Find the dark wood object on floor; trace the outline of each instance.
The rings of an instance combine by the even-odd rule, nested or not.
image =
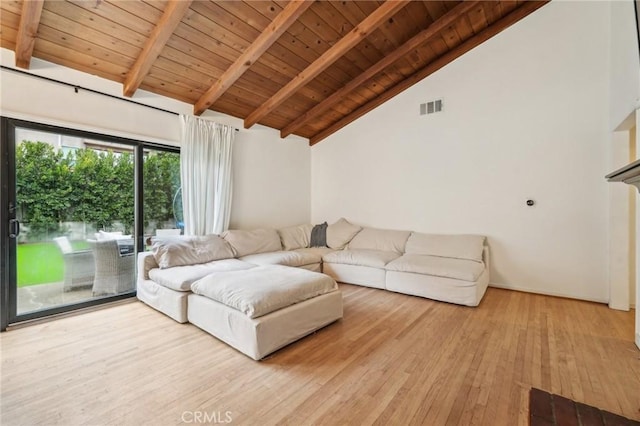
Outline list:
[[[548,425],[563,426],[640,426],[640,422],[635,421],[607,411],[601,410],[595,407],[571,400],[562,396],[549,393],[532,387],[529,394],[529,424],[532,426],[544,426]]]

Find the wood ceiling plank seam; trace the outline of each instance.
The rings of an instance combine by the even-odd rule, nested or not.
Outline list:
[[[0,29],[0,45],[8,49],[15,50],[15,38],[18,32],[14,29],[3,25]],[[0,15],[0,21],[4,18]]]
[[[221,96],[228,88],[236,82],[239,77],[269,49],[293,22],[310,7],[311,2],[300,1],[302,2],[292,1],[287,6],[258,36],[251,45],[223,74],[205,93],[194,106],[194,114],[199,115],[213,104],[217,98]]]
[[[268,66],[273,69],[287,76],[288,79],[292,78],[299,71],[293,67],[290,63],[285,62],[267,52],[260,59],[256,64],[261,63]],[[196,30],[200,31],[200,28],[196,27],[192,27]],[[288,73],[284,72],[287,70],[292,70]],[[330,87],[331,90],[336,90],[334,89]],[[234,60],[238,58],[236,56]]]
[[[326,3],[335,10],[337,14],[341,16],[348,21],[352,28],[354,27],[366,17],[364,15],[353,1],[334,1]],[[370,40],[371,44],[371,48],[378,57],[376,61],[383,57],[387,52],[378,48],[377,40],[384,37],[382,33],[378,28],[369,35],[366,40]]]
[[[334,110],[340,113],[347,113],[363,104],[361,102],[356,102],[348,98],[344,98],[340,103],[334,105]],[[309,110],[314,104],[310,103],[301,109],[302,102],[298,102],[296,109],[301,110],[295,115],[290,120],[290,121],[294,118]],[[293,108],[293,105],[296,101],[296,97],[295,95],[282,104],[287,105]]]
[[[225,69],[232,64],[237,57],[237,51],[222,43],[218,43],[207,35],[199,30],[188,25],[183,22],[176,30],[173,37],[168,42],[168,44],[178,49],[181,46],[186,46],[190,55],[195,56],[206,62],[205,58],[215,59],[217,61],[226,61]],[[201,40],[206,37],[208,39],[206,43],[197,44],[190,40]]]
[[[297,76],[264,104],[245,119],[245,127],[250,127],[255,124],[267,115],[294,92],[306,83],[314,78],[333,63],[340,56],[346,51],[350,49],[381,23],[389,17],[394,15],[397,11],[406,5],[406,2],[400,1],[388,1],[370,15],[356,28],[338,42],[302,73]]]
[[[16,37],[15,46],[15,65],[20,68],[29,69],[30,63],[33,53],[34,47],[38,34],[38,28],[40,24],[40,20],[44,4],[44,0],[32,0],[23,2],[20,17],[20,21]]]
[[[355,28],[345,17],[337,13],[337,10],[328,2],[321,2],[323,1],[317,3],[317,5],[314,9],[320,20],[322,20],[327,26],[331,27],[340,38],[347,34]],[[376,62],[382,57],[382,53],[373,48],[365,49],[364,46],[366,39],[364,39],[353,48],[349,53],[354,57],[356,53],[360,58],[364,58],[361,64],[365,67],[360,72],[367,68],[372,64]],[[401,9],[398,13],[402,13]],[[366,66],[364,61],[364,60],[366,60]]]
[[[193,90],[194,93],[203,93],[213,80],[205,75],[201,75],[203,79],[208,79],[209,81],[204,83],[199,79],[197,75],[188,75],[168,69],[162,61],[159,61],[152,69],[149,74],[151,78],[165,83],[164,88],[168,85],[181,87],[187,90]],[[259,99],[260,101],[268,99],[268,96],[259,95],[255,90],[255,86],[251,87],[242,87],[242,85],[235,85],[228,90],[234,97],[242,99]],[[300,109],[304,109],[306,104],[304,102],[302,106],[294,106],[287,114],[295,116]],[[282,116],[287,118],[290,116]]]
[[[446,43],[445,42],[442,37],[443,36],[439,36],[427,42],[432,50],[436,55],[436,56],[440,56],[445,53],[449,50]]]
[[[292,70],[292,72],[285,74],[290,78],[308,65],[300,56],[295,56],[293,61],[284,60],[277,54],[275,54],[269,51],[264,55],[263,55],[265,63],[276,69],[280,71],[283,69],[282,67],[288,68]],[[260,34],[257,31],[256,34]]]
[[[262,29],[266,28],[283,8],[276,13],[270,18],[268,18],[258,11],[258,10],[251,6],[251,3],[257,3],[253,2],[248,3],[237,1],[227,1],[218,5],[228,13],[237,17],[244,14],[244,20],[246,24],[251,26],[255,29],[259,31]]]
[[[112,5],[139,18],[144,20],[154,26],[159,21],[163,14],[165,9],[160,10],[142,1],[126,1],[118,0],[114,1],[110,0],[104,0]]]
[[[151,23],[119,8],[114,6],[111,4],[103,1],[97,2],[91,2],[75,0],[66,0],[71,4],[78,6],[83,9],[96,16],[99,16],[116,23],[144,36],[144,40],[146,41],[154,27]],[[90,6],[95,4],[95,7]]]
[[[247,115],[247,111],[249,110],[239,105],[234,103],[232,99],[228,99],[229,96],[226,94],[219,100],[216,111],[226,113],[225,109],[229,108],[231,106],[237,110],[242,109],[242,115],[233,115],[241,119],[242,117]],[[275,128],[280,125],[288,120],[287,119],[275,113],[264,126]]]
[[[329,44],[330,48],[342,39],[344,37],[337,31],[319,15],[316,8],[310,10],[310,15],[315,14],[314,18],[316,21],[315,25],[309,27],[310,30],[319,37],[324,39]],[[357,75],[365,69],[371,64],[371,61],[353,46],[350,50],[346,52],[337,62],[346,62],[351,66],[347,66],[345,70],[349,75],[350,79]],[[348,34],[354,29],[353,28],[345,34]],[[330,34],[324,37],[323,33]]]
[[[325,111],[333,106],[343,97],[359,87],[375,75],[404,57],[405,54],[426,43],[433,39],[439,38],[441,29],[448,26],[477,5],[477,2],[468,2],[460,4],[437,20],[429,27],[414,36],[397,49],[391,54],[386,56],[367,70],[334,93],[327,99],[296,119],[281,130],[281,136],[284,137],[292,133],[314,117],[318,117]]]
[[[492,26],[466,40],[454,49],[442,55],[435,60],[425,66],[422,70],[411,77],[404,80],[395,87],[377,98],[362,106],[357,110],[327,128],[310,139],[310,145],[314,145],[348,124],[358,118],[407,89],[457,58],[481,44],[543,6],[549,2],[545,0],[543,1],[528,1],[510,13],[504,16]]]
[[[69,2],[53,1],[45,2],[45,10],[49,11],[60,16],[74,16],[74,20],[77,24],[94,30],[104,34],[119,34],[119,39],[142,50],[146,37],[143,35],[131,30],[118,23],[95,14],[81,7]]]
[[[42,16],[41,24],[67,35],[85,40],[103,48],[110,50],[117,54],[124,56],[134,61],[140,54],[141,48],[108,34],[87,27],[49,10],[45,9]],[[83,37],[78,37],[79,33]]]
[[[231,49],[235,53],[233,61],[249,46],[250,42],[228,31],[204,15],[199,13],[198,4],[201,2],[195,2],[192,13],[185,17],[182,23],[196,30],[203,35],[214,40],[216,46],[225,46]]]
[[[502,12],[503,15],[509,13],[519,7],[520,2],[516,0],[501,0],[501,4]]]
[[[350,22],[354,26],[363,19],[365,16],[356,3],[352,1],[346,2],[330,2],[330,4]],[[365,40],[365,42],[370,43],[373,49],[375,49],[381,57],[383,57],[390,53],[395,47],[387,39],[379,27],[369,35]],[[391,74],[398,71],[391,70]],[[388,77],[393,80],[393,75]]]
[[[283,81],[282,85],[292,77],[288,74],[284,74],[282,68],[273,65],[273,61],[263,63],[258,60],[252,67],[270,80],[276,82],[281,78]],[[194,31],[199,32],[198,29],[191,27],[187,25],[186,28],[178,29],[175,34],[187,41],[192,36],[191,32]],[[223,58],[229,60],[229,67],[238,56],[232,56],[233,60],[228,59],[231,55],[228,54],[229,47],[222,44],[218,46],[217,53],[221,54]],[[216,55],[212,51],[204,47],[196,45],[192,45],[192,49],[202,52],[203,51],[207,52],[207,55]],[[232,52],[235,54],[238,52],[234,51]]]
[[[202,86],[203,93],[215,80],[210,74],[204,73],[178,62],[176,62],[164,57],[159,57],[153,65],[152,69],[159,69],[172,74],[181,79],[191,82],[188,86]]]
[[[128,70],[127,64],[133,62],[129,59],[124,59],[121,61],[114,61],[114,57],[107,51],[104,57],[100,56],[96,56],[96,54],[100,55],[101,48],[96,46],[88,52],[83,49],[82,51],[70,48],[69,41],[71,41],[77,45],[91,45],[91,44],[79,38],[74,38],[74,40],[53,40],[46,38],[38,38],[36,42],[39,45],[46,45],[48,49],[58,53],[51,53],[60,59],[67,60],[73,63],[80,63],[86,65],[91,63],[96,67],[101,65],[107,68],[112,68],[117,67],[118,71],[118,79],[113,81],[121,82],[124,77],[121,70]],[[114,75],[114,71],[104,71],[110,75]],[[38,47],[38,55],[43,51]],[[75,59],[82,59],[82,62],[79,62]],[[46,33],[47,29],[46,26],[43,26]],[[72,38],[69,35],[68,39]]]
[[[499,1],[490,1],[485,3],[485,7],[484,8],[487,19],[487,25],[490,26],[499,19],[501,15]]]
[[[162,81],[165,83],[164,88],[168,85],[179,88],[184,91],[202,94],[206,89],[206,85],[181,75],[171,72],[159,67],[155,66],[149,70],[148,76],[156,80]]]
[[[146,77],[148,78],[141,84],[140,89],[143,90],[173,99],[175,99],[189,104],[193,104],[197,98],[195,94],[190,97],[185,94],[189,92],[175,92],[170,90],[166,87],[161,85],[165,82],[160,83],[156,83],[154,79],[150,77]]]
[[[453,23],[453,28],[461,41],[463,41],[474,34],[472,28],[466,19],[466,15],[463,15],[457,20]]]
[[[103,60],[123,67],[128,68],[134,63],[135,59],[118,53],[117,51],[105,48],[85,39],[77,37],[73,35],[65,33],[47,25],[41,25],[39,32],[39,38],[54,43],[67,49],[67,55],[72,59],[74,52],[79,51],[97,59]]]
[[[287,30],[276,43],[280,46],[307,61],[308,63],[312,63],[320,54],[311,54],[314,51],[313,46],[309,46],[303,41],[291,34],[289,30]],[[247,22],[250,26],[252,21],[255,22],[270,22],[270,20],[257,10],[252,7],[249,7],[245,10],[253,11],[250,18]],[[244,4],[240,2],[225,2],[223,6],[228,12],[238,16],[237,9],[238,9],[237,5]],[[333,72],[332,77],[334,82],[339,82],[348,77],[345,74],[337,76]],[[323,83],[331,86],[331,81],[323,81]],[[249,2],[248,5],[252,6],[259,2]],[[254,27],[258,30],[260,28]]]
[[[324,49],[316,55],[309,56],[308,53],[314,50],[314,46],[313,42],[310,47],[302,40],[296,37],[288,29],[276,44],[277,44],[306,60],[309,64],[315,60],[320,54],[324,53]],[[345,68],[343,67],[329,69],[327,75],[323,75],[320,81],[332,90],[334,90],[350,78],[341,68]],[[261,16],[266,20],[270,19],[266,17],[255,8],[259,3],[264,10],[264,2],[250,2],[247,3],[256,14]],[[237,5],[241,2],[226,2],[224,7],[233,9],[237,9]],[[280,7],[272,2],[274,11],[280,10]],[[288,39],[288,42],[284,42],[283,39]],[[327,49],[331,46],[327,45]]]
[[[3,11],[0,14],[0,24],[3,28],[6,26],[14,30],[17,35],[17,30],[19,26],[20,16],[12,12],[8,11]]]
[[[169,0],[142,0],[144,3],[160,11],[161,11],[165,10],[167,1]]]
[[[340,35],[321,19],[312,7],[307,14],[301,17],[301,19],[290,28],[292,34],[315,39],[313,40],[306,40],[306,44],[313,47],[316,51],[319,57],[331,48],[336,41],[340,39]],[[351,65],[352,58],[349,58],[348,64],[340,64],[339,68],[347,76],[346,79],[352,78],[354,73],[352,63]],[[345,80],[339,80],[341,83]]]
[[[187,54],[183,51],[168,44],[167,45],[160,57],[179,63],[192,68],[215,79],[219,78],[225,70],[221,68],[203,61],[193,56]]]
[[[447,9],[444,3],[440,1],[423,0],[422,4],[423,4],[432,20],[436,20],[447,12]]]
[[[129,71],[123,85],[123,95],[131,98],[144,78],[147,74],[160,54],[168,40],[173,33],[192,3],[192,0],[175,0],[167,3],[167,9],[165,10],[146,41],[141,53]]]
[[[364,16],[368,16],[379,7],[378,3],[374,1],[364,1],[362,2],[357,2],[357,5],[360,9]],[[388,27],[383,25],[377,28],[377,30],[381,31],[390,42],[394,49],[397,48],[400,44],[399,40],[397,40],[394,34],[390,31]]]
[[[469,12],[468,17],[474,33],[478,33],[488,26],[488,22],[484,10],[485,5],[481,3],[479,6],[473,9]]]
[[[441,31],[442,40],[444,41],[448,49],[451,49],[461,43],[461,40],[454,27],[453,24],[446,28]]]
[[[100,66],[101,61],[93,57],[80,52],[75,52],[73,60],[69,60],[64,57],[67,53],[67,48],[45,40],[37,39],[35,49],[39,58],[71,68],[76,69],[95,75],[107,78],[113,81],[119,82],[123,82],[122,72],[126,72],[126,68],[109,63],[104,63],[104,65]]]
[[[22,12],[23,2],[24,1],[9,1],[4,0],[0,1],[0,10],[12,13],[18,16],[19,18]]]
[[[254,28],[241,20],[239,17],[229,13],[215,2],[198,2],[193,9],[226,30],[245,40],[250,44],[263,32],[266,27],[259,29]]]

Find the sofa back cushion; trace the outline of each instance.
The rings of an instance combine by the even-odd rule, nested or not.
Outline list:
[[[363,227],[349,223],[346,219],[342,218],[336,222],[328,226],[326,235],[327,245],[329,247],[336,250],[345,248],[347,244],[351,241],[362,228]]]
[[[268,252],[278,251],[282,250],[282,246],[278,232],[274,229],[266,229],[243,230],[230,230],[223,232],[222,237],[231,244],[237,257],[253,254]]]
[[[369,249],[389,252],[404,253],[406,242],[412,232],[407,231],[385,230],[384,229],[370,228],[365,227],[352,239],[348,246],[349,249]]]
[[[310,235],[313,227],[310,223],[309,224],[301,225],[284,228],[278,230],[283,248],[286,250],[292,250],[309,247],[310,243]]]
[[[223,259],[233,258],[234,254],[230,245],[218,235],[208,235],[204,236],[178,236],[162,238],[155,238],[152,245],[153,255],[159,267],[162,269],[178,266],[207,263],[213,261]]]
[[[485,237],[478,235],[454,235],[428,234],[413,232],[407,241],[405,251],[408,254],[430,255],[435,256],[472,260],[481,262]]]

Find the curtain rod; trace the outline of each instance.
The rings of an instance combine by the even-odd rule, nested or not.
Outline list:
[[[141,103],[131,99],[123,98],[118,96],[70,83],[60,80],[27,72],[16,68],[0,65],[0,69],[5,70],[39,79],[73,88],[76,94],[81,90],[115,99],[163,112],[174,115],[179,115],[179,113],[158,107]],[[236,132],[240,130],[238,128],[234,128]]]

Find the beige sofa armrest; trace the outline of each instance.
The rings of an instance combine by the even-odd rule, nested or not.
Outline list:
[[[140,252],[138,255],[138,279],[149,280],[149,271],[152,269],[160,267],[155,260],[152,252]]]

